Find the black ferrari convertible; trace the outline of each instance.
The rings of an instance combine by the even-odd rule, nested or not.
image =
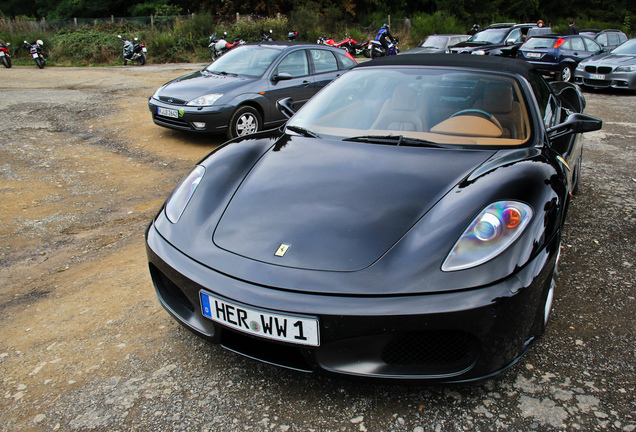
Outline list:
[[[513,59],[467,56],[413,55],[382,58],[357,66],[320,91],[280,129],[236,139],[216,148],[184,178],[147,229],[147,251],[152,279],[161,304],[178,322],[204,339],[251,358],[300,371],[325,370],[349,375],[456,382],[487,378],[512,366],[545,329],[552,304],[563,227],[570,200],[580,182],[582,147],[579,133],[601,129],[601,120],[582,114],[586,102],[576,86],[561,82],[549,84],[526,63]],[[294,105],[289,99],[278,101],[280,110],[292,114]]]

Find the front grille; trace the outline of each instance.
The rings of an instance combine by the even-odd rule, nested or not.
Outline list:
[[[610,80],[602,80],[584,79],[584,84],[591,86],[604,87],[608,87],[612,84]]]
[[[150,268],[152,278],[156,288],[164,302],[170,306],[173,310],[178,311],[183,308],[193,314],[195,310],[194,305],[178,286],[174,283],[164,274],[155,267],[151,265]]]
[[[156,114],[155,116],[155,120],[165,124],[167,124],[183,129],[191,129],[191,127],[189,123],[188,122],[170,117],[163,116]]]
[[[587,65],[589,66],[585,66],[585,71],[589,73],[596,73],[597,71],[597,67],[595,66],[591,66]]]
[[[598,67],[598,73],[603,74],[608,74],[612,72],[612,67],[606,66],[602,66]]]
[[[185,105],[188,101],[183,100],[176,98],[173,97],[159,96],[159,99],[164,102],[175,105]]]
[[[381,356],[383,361],[391,365],[423,365],[432,366],[469,365],[474,362],[478,353],[478,342],[473,336],[465,332],[452,330],[427,331],[426,332],[408,333],[395,337],[382,349]]]

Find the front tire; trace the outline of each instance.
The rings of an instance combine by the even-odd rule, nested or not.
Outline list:
[[[561,81],[568,82],[572,82],[573,78],[573,69],[571,65],[567,64],[565,64],[561,69],[558,76],[558,80]]]
[[[3,65],[4,63],[5,68],[11,68],[11,59],[9,57],[5,56],[3,56],[2,59]]]
[[[238,137],[243,136],[257,132],[262,129],[262,120],[260,115],[255,108],[248,106],[241,106],[232,115],[229,126],[226,133],[228,139],[232,139]]]
[[[138,59],[138,63],[141,67],[142,66],[146,64],[146,57],[144,53],[141,53]]]
[[[43,69],[44,67],[44,62],[42,58],[39,57],[35,59],[35,62],[37,66],[39,69]]]

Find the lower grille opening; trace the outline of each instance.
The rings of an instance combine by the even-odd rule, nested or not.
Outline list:
[[[168,277],[155,267],[151,265],[150,268],[151,275],[156,288],[164,302],[170,306],[174,310],[178,312],[180,308],[184,308],[191,314],[195,312],[195,307],[189,299],[177,285],[168,278]]]
[[[408,333],[395,337],[385,345],[381,352],[381,357],[384,362],[390,365],[422,365],[439,366],[464,365],[471,364],[475,359],[478,352],[477,343],[471,335],[465,332],[449,330],[439,330],[426,332]]]
[[[231,351],[253,359],[278,366],[305,372],[313,371],[306,361],[299,348],[290,346],[283,345],[265,340],[251,337],[238,332],[231,331],[224,328],[221,334],[221,345],[225,348]]]

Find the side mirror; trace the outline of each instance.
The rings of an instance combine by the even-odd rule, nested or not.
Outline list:
[[[118,35],[118,38],[122,39],[122,36],[120,35]]]
[[[25,44],[29,44],[28,43],[25,39],[24,42]]]
[[[290,118],[295,114],[294,103],[291,97],[286,97],[288,98],[281,99],[276,102],[276,106],[279,111],[287,118],[289,119]]]
[[[138,38],[136,37],[135,36],[134,41],[138,41]]]
[[[272,80],[276,82],[286,80],[290,80],[294,77],[289,73],[287,72],[284,72],[277,74],[272,77]]]
[[[554,126],[547,129],[547,133],[550,139],[553,140],[569,135],[594,131],[602,129],[602,122],[600,119],[585,114],[573,113],[562,123]]]
[[[511,38],[507,40],[506,40],[505,44],[508,45],[514,45],[516,43],[516,39],[512,38]]]

